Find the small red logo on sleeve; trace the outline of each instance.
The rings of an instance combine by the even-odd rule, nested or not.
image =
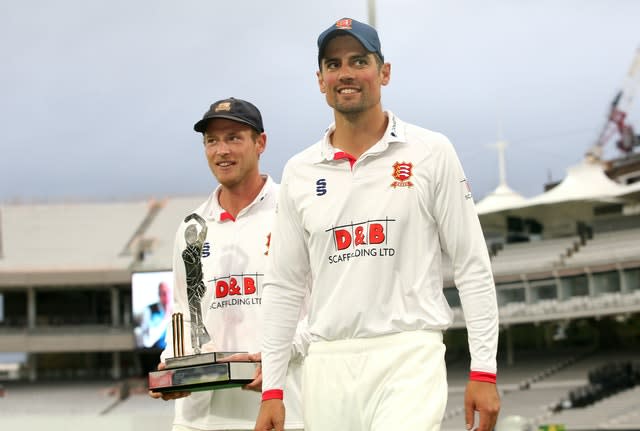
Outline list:
[[[271,234],[270,232],[267,236],[266,247],[266,252],[265,250],[264,255],[268,255],[269,253],[270,244],[271,238]]]

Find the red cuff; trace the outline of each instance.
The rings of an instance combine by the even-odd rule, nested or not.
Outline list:
[[[273,390],[268,390],[263,392],[262,395],[262,401],[264,401],[274,399],[278,399],[282,400],[283,398],[283,390],[279,389],[271,389]]]
[[[496,382],[496,374],[484,372],[475,371],[471,371],[469,377],[470,380],[476,381],[487,382],[495,384]]]

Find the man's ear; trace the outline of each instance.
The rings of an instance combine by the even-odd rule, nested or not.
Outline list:
[[[262,132],[257,138],[256,141],[258,151],[258,155],[261,155],[265,150],[266,149],[267,137],[266,133]]]
[[[389,63],[384,63],[381,68],[381,74],[382,78],[381,80],[381,84],[386,86],[390,81],[391,73],[391,64]]]
[[[318,83],[321,93],[325,94],[326,92],[326,85],[322,76],[321,70],[316,72]]]

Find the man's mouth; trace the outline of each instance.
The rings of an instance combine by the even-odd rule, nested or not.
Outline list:
[[[338,90],[338,93],[341,94],[353,94],[359,92],[359,90],[355,88],[350,87],[348,88],[342,88]]]

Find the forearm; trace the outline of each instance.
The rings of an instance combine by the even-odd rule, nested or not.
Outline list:
[[[283,288],[277,283],[265,285],[262,302],[264,316],[263,327],[264,338],[262,348],[263,394],[271,396],[275,394],[281,399],[285,383],[288,364],[293,350],[293,341],[298,325],[298,318],[303,299],[303,295],[292,290]]]
[[[306,316],[299,321],[296,330],[293,340],[291,348],[291,361],[302,361],[307,354],[311,336],[309,331],[308,324],[308,320]]]
[[[435,193],[437,202],[435,211],[444,248],[451,258],[453,267],[455,284],[459,291],[468,333],[469,348],[471,356],[471,368],[472,372],[496,373],[496,357],[498,337],[498,312],[492,270],[484,237],[467,180],[453,148],[450,144],[443,147],[440,163],[437,164],[437,182],[440,187]]]

